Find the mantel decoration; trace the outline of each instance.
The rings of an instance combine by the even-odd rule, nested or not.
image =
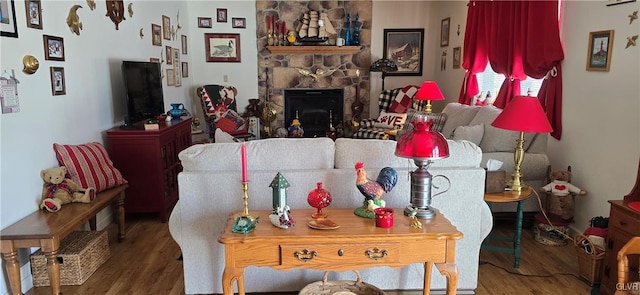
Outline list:
[[[241,168],[242,174],[243,208],[243,212],[238,215],[235,220],[232,228],[232,232],[245,234],[250,232],[254,230],[258,222],[258,218],[253,216],[249,213],[248,206],[248,176],[247,159],[247,155],[246,144],[243,142],[241,145]]]
[[[272,224],[279,228],[286,229],[295,225],[294,220],[290,213],[290,208],[287,203],[287,189],[291,186],[288,182],[279,171],[274,178],[269,186],[272,188],[272,204],[273,209],[272,213],[269,217]]]

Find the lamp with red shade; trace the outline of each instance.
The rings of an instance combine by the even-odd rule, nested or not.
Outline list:
[[[416,100],[427,100],[425,112],[431,113],[431,100],[444,100],[445,98],[435,81],[425,81],[420,88],[416,94],[415,97]]]
[[[507,184],[507,190],[519,192],[528,187],[523,183],[520,171],[521,165],[524,159],[524,151],[523,147],[524,139],[524,132],[547,133],[552,132],[553,130],[541,105],[537,97],[527,96],[518,96],[508,103],[504,109],[491,124],[495,127],[508,130],[519,131],[519,136],[516,142],[517,143],[514,154],[514,161],[515,165],[511,180]]]
[[[427,115],[423,113],[415,115],[411,122],[414,128],[402,134],[397,141],[395,153],[396,156],[413,159],[415,164],[419,168],[411,173],[411,190],[410,205],[403,211],[407,215],[412,215],[417,218],[428,219],[435,217],[435,212],[431,206],[431,189],[433,177],[427,170],[430,164],[435,160],[445,158],[449,156],[449,147],[447,141],[441,133],[430,130],[432,122],[430,122]],[[448,180],[445,176],[441,176]]]

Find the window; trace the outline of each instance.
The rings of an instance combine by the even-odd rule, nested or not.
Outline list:
[[[478,86],[480,90],[479,97],[486,97],[488,91],[490,94],[490,96],[494,101],[497,96],[497,94],[505,78],[503,74],[495,73],[488,62],[487,66],[483,72],[477,74]],[[542,83],[544,79],[535,79],[531,77],[527,77],[526,79],[521,81],[521,95],[527,95],[527,91],[531,91],[530,96],[537,96],[540,89]]]

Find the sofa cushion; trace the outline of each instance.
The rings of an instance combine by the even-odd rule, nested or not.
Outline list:
[[[471,142],[479,146],[483,136],[484,132],[484,128],[483,124],[476,124],[478,125],[466,126],[459,126],[454,130],[453,135],[453,140],[457,141],[462,140],[466,140]]]
[[[389,108],[389,111],[395,113],[406,113],[410,107],[411,107],[414,95],[418,92],[419,87],[411,85],[402,88],[398,93],[395,98],[392,102]]]
[[[514,151],[516,145],[516,141],[519,136],[519,132],[515,131],[507,130],[491,126],[491,124],[502,111],[503,110],[491,105],[489,106],[484,106],[479,109],[476,115],[468,125],[484,124],[484,134],[480,143],[480,147],[484,153],[493,152],[503,152]],[[523,148],[526,150],[530,145],[535,133],[525,133],[525,140]]]
[[[472,125],[468,123],[470,123],[477,113],[480,107],[476,106],[471,106],[458,103],[448,103],[443,110],[447,117],[441,132],[446,138],[451,139],[453,136],[453,132],[456,127],[461,126]]]
[[[103,145],[97,142],[77,145],[63,145],[54,143],[53,148],[60,166],[66,166],[69,178],[84,188],[88,188],[93,187],[98,192],[123,184],[127,183],[119,170],[115,168]]]
[[[374,127],[378,128],[393,129],[400,129],[405,123],[407,117],[407,113],[396,113],[381,111],[380,115],[379,115],[374,124]]]

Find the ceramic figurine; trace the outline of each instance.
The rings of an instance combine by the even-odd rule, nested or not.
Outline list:
[[[362,162],[358,162],[355,166],[357,175],[356,180],[356,187],[364,197],[363,206],[355,209],[353,213],[361,217],[370,218],[375,218],[374,210],[378,208],[384,208],[386,204],[381,198],[384,194],[390,191],[395,187],[398,178],[396,170],[390,167],[386,167],[382,168],[376,180],[369,179],[366,171]]]
[[[275,226],[279,228],[286,229],[290,227],[294,226],[295,223],[293,218],[290,213],[290,208],[287,204],[287,190],[290,186],[288,182],[279,171],[269,186],[272,188],[272,205],[273,209],[272,214],[269,215],[270,222]]]

